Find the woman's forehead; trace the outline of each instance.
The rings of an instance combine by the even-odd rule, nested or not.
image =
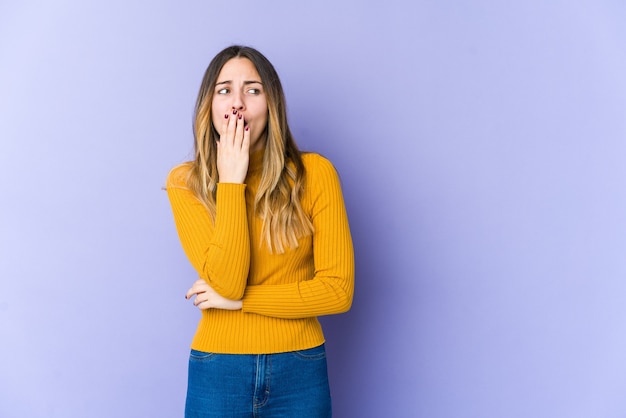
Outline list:
[[[236,80],[241,81],[241,80],[250,81],[261,81],[259,74],[254,65],[248,58],[232,58],[224,64],[218,76],[217,82],[224,82],[228,81],[232,82]]]

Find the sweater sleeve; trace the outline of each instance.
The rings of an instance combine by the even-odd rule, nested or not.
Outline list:
[[[329,161],[315,154],[313,164],[307,167],[307,186],[312,189],[308,191],[312,203],[311,218],[314,228],[313,242],[314,274],[310,279],[294,283],[275,285],[264,285],[248,286],[243,299],[243,311],[268,316],[290,319],[302,318],[341,313],[351,309],[354,287],[354,261],[353,246],[345,207],[338,176],[334,168]]]
[[[183,248],[189,260],[201,278],[205,279],[212,288],[221,295],[229,299],[238,300],[243,296],[248,277],[250,258],[250,246],[245,198],[245,185],[219,183],[217,187],[216,202],[216,216],[215,223],[212,222],[205,207],[186,186],[186,179],[189,169],[189,165],[182,165],[173,169],[168,176],[166,186],[178,234]]]

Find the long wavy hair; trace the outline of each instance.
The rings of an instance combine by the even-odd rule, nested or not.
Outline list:
[[[261,178],[254,202],[255,213],[263,220],[260,244],[266,243],[271,252],[284,253],[286,249],[298,247],[298,239],[313,232],[313,225],[301,206],[301,198],[305,177],[305,170],[300,153],[288,125],[284,92],[276,70],[267,58],[254,48],[236,45],[232,45],[219,52],[210,63],[203,77],[195,108],[193,129],[195,142],[195,153],[187,181],[187,186],[206,207],[214,223],[216,211],[216,191],[219,178],[217,167],[217,142],[219,134],[212,121],[212,101],[218,76],[223,66],[232,58],[247,58],[252,62],[260,76],[268,106],[268,121],[265,130],[266,139]]]

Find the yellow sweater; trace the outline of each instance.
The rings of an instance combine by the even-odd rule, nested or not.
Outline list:
[[[167,178],[167,189],[177,230],[184,250],[198,274],[223,296],[230,299],[243,299],[243,310],[235,311],[215,309],[203,310],[191,348],[207,352],[242,354],[267,354],[312,348],[325,342],[317,316],[345,312],[351,307],[354,285],[354,264],[353,249],[344,202],[337,173],[330,162],[317,154],[309,153],[302,155],[306,173],[306,182],[302,198],[303,208],[312,221],[315,231],[313,235],[302,238],[298,247],[281,254],[270,254],[266,244],[260,244],[261,220],[253,212],[254,197],[261,177],[263,150],[251,154],[246,184],[218,183],[216,198],[216,221],[212,223],[205,208],[187,188],[185,181],[190,165],[184,164],[174,168]]]

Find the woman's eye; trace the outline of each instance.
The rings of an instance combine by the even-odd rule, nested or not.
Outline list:
[[[221,94],[226,94],[230,91],[226,88],[223,88],[217,91],[219,92],[216,93]]]
[[[260,94],[260,89],[253,88],[248,90],[249,93],[252,94],[257,95],[255,94]]]

